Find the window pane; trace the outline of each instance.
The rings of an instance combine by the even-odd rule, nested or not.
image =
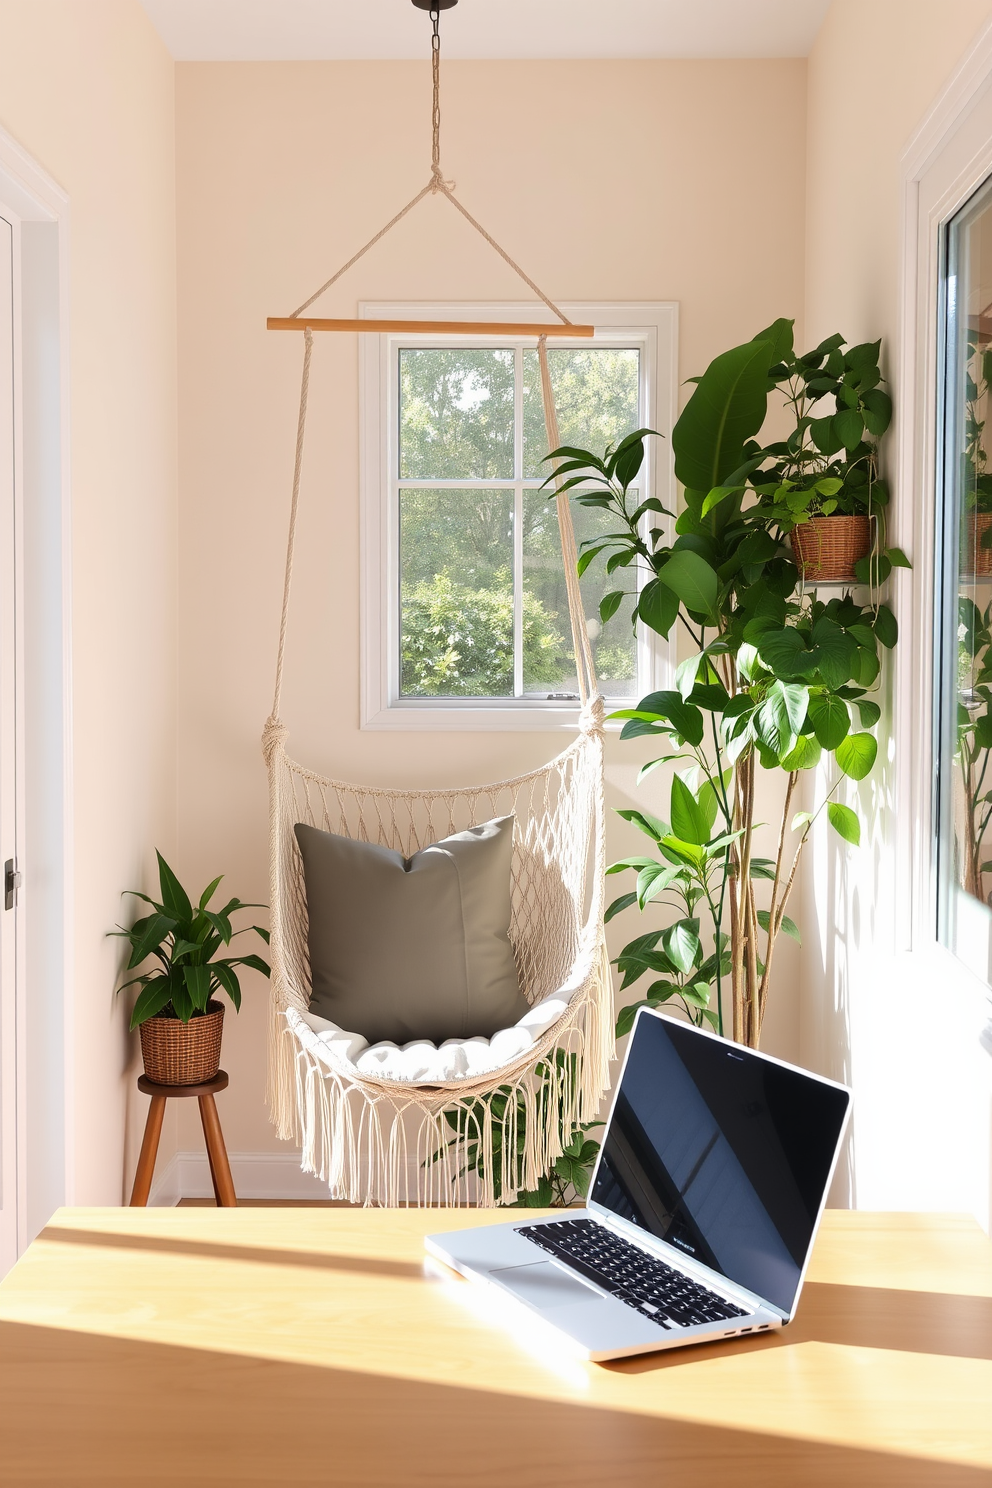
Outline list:
[[[613,445],[638,427],[640,356],[636,349],[585,348],[579,349],[550,349],[548,357],[562,443],[577,446],[601,455],[608,445]],[[541,461],[548,451],[541,390],[539,362],[537,350],[524,351],[524,478],[545,478],[550,467]]]
[[[511,489],[404,489],[400,493],[401,657],[401,696],[513,696],[513,495]]]
[[[572,645],[560,540],[554,503],[545,493],[530,489],[524,492],[523,554],[524,622],[523,662],[524,690],[526,694],[546,696],[550,692],[577,693],[578,684]],[[599,604],[604,594],[614,590],[634,590],[634,569],[621,570],[607,579],[603,564],[594,564],[582,577],[581,583],[587,627],[593,642],[594,658],[602,691],[617,698],[636,694],[636,652],[631,617],[634,600],[632,593],[626,596],[617,612],[603,625],[599,619]],[[609,513],[572,504],[577,543],[611,529]]]
[[[941,626],[938,667],[938,896],[940,938],[980,975],[989,978],[992,941],[992,693],[992,471],[989,460],[990,382],[992,378],[992,200],[988,189],[950,224],[946,245],[947,264],[944,288],[946,344],[944,416],[943,500],[939,502],[942,557],[938,585]]]
[[[514,474],[514,354],[512,350],[462,349],[406,349],[399,351],[400,478],[433,480],[512,479]]]

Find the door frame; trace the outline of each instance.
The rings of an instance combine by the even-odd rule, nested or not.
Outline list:
[[[71,1115],[73,1076],[73,946],[71,694],[71,548],[69,456],[69,197],[10,135],[0,129],[0,211],[14,228],[14,498],[16,843],[23,884],[16,913],[14,987],[5,989],[4,1026],[13,1021],[16,1069],[15,1078],[16,1254],[22,1252],[59,1203],[73,1203],[75,1160]],[[0,1255],[0,1273],[16,1256]]]

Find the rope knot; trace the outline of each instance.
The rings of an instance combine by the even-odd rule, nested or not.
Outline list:
[[[597,693],[585,704],[580,713],[578,729],[587,736],[604,733],[605,715],[605,703],[603,697]]]
[[[438,165],[433,165],[431,170],[430,191],[435,194],[439,192],[444,193],[448,193],[454,190],[456,184],[454,180],[445,180],[443,173]]]
[[[267,765],[271,765],[273,753],[279,748],[283,747],[289,735],[289,730],[276,715],[270,715],[266,721],[263,731],[262,740],[262,752]]]

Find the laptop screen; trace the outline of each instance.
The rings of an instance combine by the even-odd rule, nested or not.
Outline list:
[[[589,1199],[596,1204],[688,1254],[787,1313],[792,1311],[851,1098],[848,1091],[687,1026],[643,1012],[638,1017]]]

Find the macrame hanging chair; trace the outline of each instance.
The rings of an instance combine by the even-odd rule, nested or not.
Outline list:
[[[302,1145],[302,1167],[327,1182],[332,1197],[365,1204],[492,1204],[538,1186],[578,1124],[595,1119],[613,1052],[612,986],[604,936],[604,808],[603,710],[579,586],[576,545],[567,494],[556,499],[580,702],[578,737],[546,766],[516,777],[479,786],[397,790],[346,783],[305,768],[286,753],[288,732],[281,719],[281,693],[303,458],[314,329],[384,330],[386,322],[318,320],[303,313],[427,194],[444,195],[558,317],[558,324],[513,326],[513,333],[536,335],[549,449],[560,444],[546,345],[548,335],[589,336],[593,328],[574,326],[458,201],[439,168],[439,8],[432,5],[434,94],[432,171],[428,185],[290,317],[268,321],[272,329],[303,329],[305,347],[274,701],[263,735],[270,798],[271,990],[268,1101],[279,1135]],[[510,813],[514,818],[510,939],[528,1012],[515,1027],[461,1043],[369,1046],[361,1036],[309,1015],[308,914],[302,863],[293,827],[298,823],[389,847],[407,856],[447,835]],[[417,324],[405,328],[450,333],[463,323]],[[498,322],[472,331],[505,335],[509,327]]]

